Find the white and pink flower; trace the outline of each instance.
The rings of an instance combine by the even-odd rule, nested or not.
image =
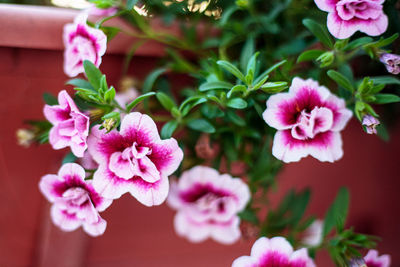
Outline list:
[[[260,267],[264,266],[283,267],[316,267],[313,261],[308,255],[307,249],[304,248],[294,251],[291,245],[285,238],[281,237],[276,237],[269,239],[265,237],[260,237],[254,244],[251,250],[251,256],[242,256],[238,258],[233,262],[232,267]]]
[[[328,29],[333,36],[339,39],[343,39],[348,38],[353,35],[356,31],[360,31],[372,36],[378,36],[385,32],[388,26],[388,18],[383,11],[383,4],[385,0],[314,0],[318,8],[329,13],[327,19],[327,25]]]
[[[61,149],[69,146],[76,157],[83,157],[84,152],[87,148],[86,140],[89,132],[89,117],[80,112],[75,103],[65,90],[62,90],[58,96],[58,105],[52,105],[54,106],[46,105],[44,107],[44,114],[46,118],[53,126],[49,133],[49,141],[54,149]]]
[[[306,156],[310,155],[319,160],[332,162],[338,160],[343,156],[342,143],[340,132],[346,125],[353,113],[346,108],[345,101],[330,93],[328,89],[312,79],[304,80],[297,77],[293,79],[293,81],[288,93],[281,93],[273,95],[267,100],[267,108],[263,114],[264,119],[268,125],[278,130],[274,138],[272,152],[275,157],[286,162],[295,162]]]
[[[306,230],[302,239],[302,243],[305,245],[309,247],[314,247],[320,245],[323,240],[323,221],[321,220],[315,220]]]
[[[112,200],[103,198],[94,189],[90,180],[85,182],[85,171],[80,165],[73,163],[67,163],[61,167],[57,175],[46,175],[42,177],[40,182],[39,187],[44,196],[53,204],[51,208],[51,218],[55,224],[65,231],[72,231],[82,226],[85,232],[92,236],[97,236],[103,234],[106,228],[106,221],[100,217],[99,212],[103,211],[112,204]]]
[[[367,267],[390,267],[391,261],[391,259],[389,255],[383,255],[379,256],[378,251],[374,250],[369,250],[367,254],[364,258],[365,263]]]
[[[73,77],[84,72],[83,61],[88,60],[98,67],[101,65],[101,57],[105,54],[107,42],[107,36],[100,30],[89,27],[86,22],[88,14],[84,12],[76,17],[74,23],[67,24],[64,26],[63,39],[65,48],[64,55],[64,71],[68,76]]]
[[[168,194],[169,188],[168,176],[172,174],[178,167],[183,158],[183,153],[176,140],[172,138],[161,141],[155,122],[148,116],[137,112],[128,114],[124,117],[121,123],[120,131],[114,130],[106,134],[106,129],[100,130],[98,126],[93,127],[88,140],[89,151],[95,161],[100,165],[94,175],[93,182],[94,188],[105,197],[115,199],[128,192],[144,205],[149,206],[161,204],[166,198]]]
[[[248,187],[240,178],[233,178],[227,174],[220,175],[217,171],[209,167],[201,166],[197,166],[184,172],[178,182],[171,185],[171,191],[168,200],[168,205],[178,211],[175,217],[174,222],[175,229],[178,235],[188,238],[191,242],[200,242],[210,237],[216,241],[225,244],[230,244],[240,239],[241,233],[239,228],[240,220],[237,213],[243,210],[250,198],[250,192]]]

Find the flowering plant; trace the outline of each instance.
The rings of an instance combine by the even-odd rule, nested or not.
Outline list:
[[[221,1],[142,1],[126,1],[94,0],[96,11],[86,10],[64,28],[64,72],[71,77],[82,75],[66,82],[74,88],[74,95],[62,89],[57,97],[45,94],[44,115],[48,121],[31,122],[34,131],[18,132],[21,139],[33,139],[41,143],[49,142],[54,149],[70,148],[57,175],[43,175],[39,185],[41,191],[52,204],[51,220],[63,230],[71,231],[81,226],[89,235],[98,236],[106,230],[106,221],[98,214],[127,192],[146,207],[165,203],[177,211],[174,222],[177,234],[193,242],[200,242],[208,238],[224,244],[234,243],[243,236],[246,227],[256,230],[254,237],[261,236],[254,244],[250,255],[233,260],[233,266],[315,266],[314,257],[320,250],[327,249],[337,266],[390,265],[390,257],[372,250],[362,259],[362,253],[376,246],[377,237],[362,234],[345,227],[349,201],[349,191],[343,186],[321,221],[305,214],[310,197],[310,190],[290,191],[276,208],[272,206],[265,199],[277,182],[276,176],[284,163],[296,162],[309,155],[319,161],[334,163],[343,157],[341,132],[354,115],[367,133],[388,137],[384,122],[375,110],[376,106],[400,101],[400,96],[390,91],[400,84],[398,56],[390,52],[397,37],[398,16],[385,14],[384,5],[394,8],[391,1],[371,0],[259,1],[255,0]],[[149,41],[164,43],[165,55],[159,67],[150,72],[139,88],[116,89],[108,85],[106,77],[99,68],[108,43],[116,34],[125,34],[136,38],[125,63],[127,67],[137,48]],[[171,89],[167,77],[173,73],[181,73],[193,77],[191,85],[180,92]],[[159,17],[166,23],[173,21],[182,29],[179,35],[154,31],[151,22]],[[125,20],[132,28],[120,28],[106,24],[117,18]],[[355,62],[373,62],[358,70]],[[369,74],[387,71],[395,75],[373,76]],[[319,9],[329,12],[325,27],[324,14]],[[88,14],[97,14],[96,20],[88,19]],[[267,216],[261,215],[266,207]]]

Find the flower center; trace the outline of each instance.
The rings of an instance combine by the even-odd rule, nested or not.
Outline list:
[[[331,110],[327,108],[323,107],[315,107],[310,113],[305,110],[301,111],[298,117],[297,122],[291,129],[291,133],[294,138],[300,140],[311,139],[315,137],[319,133],[327,131],[332,127],[333,121],[333,114]]]
[[[62,196],[63,198],[69,205],[78,207],[90,200],[90,198],[86,190],[85,189],[78,187],[74,187],[76,188],[71,188],[65,191]]]

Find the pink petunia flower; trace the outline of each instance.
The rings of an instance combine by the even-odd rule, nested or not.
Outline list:
[[[308,249],[304,248],[294,251],[291,245],[285,238],[281,237],[276,237],[269,239],[265,237],[261,237],[256,241],[252,247],[251,252],[251,256],[242,256],[238,258],[233,262],[232,267],[259,267],[263,266],[284,267],[316,267],[313,261],[308,255],[307,250]]]
[[[345,39],[353,35],[356,31],[360,31],[372,36],[378,36],[385,32],[388,26],[388,17],[384,14],[382,5],[385,0],[314,0],[318,8],[329,13],[327,19],[327,25],[328,29],[333,36],[339,39]]]
[[[391,259],[389,255],[383,255],[379,256],[377,251],[375,250],[369,250],[367,254],[364,258],[365,263],[367,266],[368,267],[390,267],[391,261]]]
[[[281,93],[273,95],[267,100],[267,108],[263,114],[264,119],[268,125],[278,130],[274,138],[272,152],[275,157],[287,163],[299,161],[302,158],[310,155],[319,160],[332,162],[341,158],[343,154],[341,137],[340,132],[346,125],[353,113],[346,108],[345,101],[335,96],[324,86],[319,86],[318,82],[311,79],[305,80],[295,77],[293,81],[288,93]]]
[[[399,74],[400,74],[400,56],[395,54],[385,53],[380,56],[380,60],[385,66],[388,72],[396,75]]]
[[[250,192],[248,186],[240,178],[233,178],[227,174],[220,175],[217,171],[209,167],[201,166],[197,166],[184,172],[178,182],[171,185],[171,191],[168,200],[168,205],[178,211],[174,220],[175,231],[181,236],[186,237],[192,242],[200,242],[210,237],[216,241],[225,244],[230,244],[240,239],[241,233],[239,228],[240,220],[237,213],[243,210],[250,198]]]
[[[70,146],[73,153],[78,157],[83,157],[84,151],[86,150],[87,146],[86,140],[89,132],[89,117],[80,112],[72,99],[65,90],[64,90],[59,93],[58,98],[59,105],[44,105],[44,114],[47,120],[51,122],[53,126],[49,134],[49,141],[54,149],[61,149]]]
[[[67,163],[61,167],[57,175],[46,175],[42,177],[40,182],[39,187],[44,196],[53,204],[51,208],[51,218],[55,224],[65,231],[73,231],[82,225],[85,232],[92,236],[102,235],[106,227],[106,221],[100,217],[99,212],[103,211],[112,204],[112,200],[103,198],[94,189],[90,180],[85,181],[85,171],[80,165],[73,163]]]
[[[100,30],[89,27],[86,22],[88,14],[84,12],[76,17],[74,23],[67,24],[64,26],[63,39],[65,48],[64,55],[64,71],[68,76],[73,77],[84,72],[83,61],[88,60],[98,67],[101,65],[101,57],[105,54],[107,39],[106,35]]]
[[[160,139],[155,123],[149,116],[136,112],[126,115],[122,120],[120,130],[121,131],[113,130],[107,134],[105,129],[100,130],[98,125],[92,128],[88,141],[89,151],[95,161],[99,164],[99,169],[94,173],[93,184],[96,190],[100,192],[103,196],[114,199],[118,198],[123,194],[128,192],[140,202],[146,206],[159,205],[166,199],[169,189],[168,176],[172,174],[178,167],[183,158],[183,153],[176,140],[172,138],[164,140]]]

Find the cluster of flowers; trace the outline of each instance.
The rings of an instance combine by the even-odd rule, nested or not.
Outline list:
[[[245,208],[251,197],[248,185],[239,178],[234,178],[227,174],[221,174],[209,167],[197,166],[184,172],[178,181],[169,185],[168,177],[176,171],[183,159],[183,152],[174,138],[161,140],[156,125],[150,116],[136,112],[124,115],[119,130],[108,131],[97,125],[90,127],[90,117],[80,110],[65,90],[58,94],[58,104],[44,107],[45,118],[53,125],[49,134],[49,142],[55,150],[70,147],[73,154],[81,159],[82,165],[74,163],[63,164],[57,175],[48,174],[42,177],[39,186],[42,192],[52,204],[51,215],[53,222],[65,231],[72,231],[81,226],[89,235],[96,236],[103,234],[106,228],[106,222],[100,215],[113,201],[128,192],[145,206],[161,205],[167,198],[168,205],[177,211],[174,222],[176,232],[194,242],[199,242],[209,238],[225,244],[231,244],[241,237],[238,213]],[[272,155],[285,162],[295,162],[309,155],[321,161],[334,162],[343,156],[341,133],[353,114],[346,106],[345,101],[332,94],[328,89],[312,79],[305,80],[295,77],[292,82],[288,92],[275,94],[267,100],[263,117],[266,123],[277,130],[273,142]],[[386,30],[388,20],[382,9],[383,0],[315,0],[318,7],[328,13],[328,29],[336,38],[347,38],[358,30],[371,35],[378,35]],[[67,75],[73,77],[83,72],[83,61],[88,60],[99,66],[106,49],[107,38],[101,30],[87,26],[87,12],[76,18],[74,23],[66,25],[64,31],[65,54],[64,69]],[[267,238],[263,237],[256,241],[251,251],[251,256],[244,256],[235,260],[232,266],[315,266],[305,247],[294,252],[291,245],[282,237]],[[386,255],[379,257],[376,251],[370,251],[364,259],[366,266],[389,266],[390,258]],[[381,58],[391,73],[400,73],[400,56],[384,53]],[[369,133],[376,133],[375,127],[379,122],[373,117],[365,117],[363,122]],[[321,222],[316,227],[317,241],[303,241],[315,246],[320,243]],[[93,171],[93,179],[87,179],[88,171]],[[91,160],[91,167],[83,168]]]

